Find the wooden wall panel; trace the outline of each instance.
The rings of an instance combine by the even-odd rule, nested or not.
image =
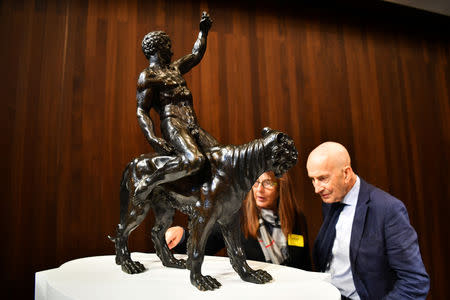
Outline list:
[[[138,73],[148,64],[140,49],[140,43],[146,32],[164,29],[172,38],[175,59],[190,52],[198,32],[198,22],[202,10],[209,10],[214,22],[208,41],[208,49],[201,63],[185,77],[192,92],[200,124],[223,143],[241,144],[260,136],[261,129],[266,126],[284,131],[294,138],[300,154],[299,162],[291,171],[297,194],[306,214],[312,243],[321,223],[320,199],[315,196],[305,170],[307,154],[322,141],[333,140],[346,144],[353,159],[354,168],[360,176],[404,201],[418,235],[424,262],[433,281],[429,299],[449,299],[445,281],[449,276],[449,188],[450,127],[449,74],[450,42],[445,30],[449,27],[449,18],[383,3],[364,5],[346,2],[324,8],[308,4],[292,4],[287,1],[268,2],[206,1],[107,1],[103,0],[61,1],[5,0],[0,3],[0,32],[5,44],[0,48],[2,145],[1,150],[1,235],[4,241],[1,253],[1,265],[6,273],[12,295],[32,297],[34,272],[55,267],[71,259],[93,255],[113,254],[113,246],[105,236],[113,233],[118,220],[118,186],[122,170],[128,161],[139,154],[151,151],[136,122],[135,90]],[[153,219],[151,215],[130,237],[131,251],[154,251],[149,235]],[[177,213],[175,223],[186,224],[186,216]],[[158,115],[151,113],[158,128]]]

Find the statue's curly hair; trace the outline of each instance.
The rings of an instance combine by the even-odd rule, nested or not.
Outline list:
[[[142,48],[143,52],[147,59],[149,59],[151,55],[155,54],[158,51],[162,49],[167,47],[171,48],[171,41],[169,37],[165,32],[161,31],[155,31],[148,33],[144,38],[142,42]]]

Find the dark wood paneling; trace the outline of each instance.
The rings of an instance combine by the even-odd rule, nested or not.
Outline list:
[[[266,126],[285,131],[294,138],[300,154],[299,162],[291,171],[296,183],[296,190],[307,217],[312,242],[321,224],[320,199],[314,195],[305,170],[306,156],[320,141],[333,140],[345,144],[352,155],[354,168],[360,176],[403,200],[409,211],[411,222],[417,231],[424,261],[432,280],[430,299],[450,298],[445,281],[449,276],[449,207],[450,107],[449,38],[445,33],[449,26],[449,18],[376,2],[368,5],[341,2],[339,6],[323,8],[307,5],[291,4],[287,1],[248,3],[233,1],[106,1],[96,0],[74,1],[19,1],[5,0],[0,3],[0,31],[4,44],[0,49],[2,109],[1,183],[2,235],[1,265],[14,292],[32,297],[34,272],[55,267],[71,259],[92,255],[113,254],[113,246],[105,236],[113,233],[118,219],[118,185],[123,167],[134,156],[151,151],[137,125],[135,114],[135,90],[137,76],[147,63],[139,47],[145,33],[154,30],[165,30],[172,38],[176,58],[188,53],[197,35],[199,17],[202,10],[208,10],[214,20],[206,54],[201,64],[186,75],[201,125],[223,143],[241,144],[260,136],[261,129]],[[131,251],[154,251],[149,237],[152,216],[130,236]],[[178,213],[174,222],[185,225],[186,217]]]

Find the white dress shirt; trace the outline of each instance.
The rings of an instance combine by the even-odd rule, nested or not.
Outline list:
[[[358,176],[357,179],[351,190],[346,195],[342,201],[345,205],[340,215],[336,225],[336,235],[332,250],[332,258],[329,269],[326,272],[331,274],[331,283],[338,288],[341,294],[351,299],[361,299],[357,293],[353,280],[350,262],[350,243],[352,228],[360,186],[360,180]]]

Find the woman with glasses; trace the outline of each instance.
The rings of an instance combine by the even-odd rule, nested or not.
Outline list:
[[[242,234],[242,242],[248,259],[285,265],[306,270],[311,270],[306,221],[299,204],[293,193],[293,189],[286,173],[281,179],[276,178],[273,172],[266,172],[261,175],[254,184],[243,203],[241,220]],[[169,247],[180,253],[186,253],[186,246],[187,234],[182,227],[177,226],[168,229],[166,233],[166,240]],[[225,246],[221,234],[220,229],[216,224],[206,244],[205,254],[210,255],[215,254]]]

